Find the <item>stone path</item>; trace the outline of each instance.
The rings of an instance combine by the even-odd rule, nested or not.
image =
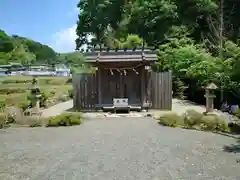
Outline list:
[[[58,104],[51,107],[47,109],[43,110],[42,116],[44,117],[48,117],[58,115],[73,107],[73,100],[71,100],[61,103]]]
[[[239,169],[240,165],[237,161],[240,154],[227,152],[227,150],[237,144],[236,139],[205,132],[201,132],[174,128],[163,127],[157,124],[153,119],[147,118],[107,118],[103,120],[94,119],[96,120],[85,121],[83,125],[72,127],[46,128],[11,128],[0,131],[0,179],[5,180],[104,180],[199,180],[235,180],[240,179]]]

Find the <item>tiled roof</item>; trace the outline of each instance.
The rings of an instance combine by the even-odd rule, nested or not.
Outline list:
[[[127,51],[121,50],[116,51],[114,50],[104,51],[100,51],[86,52],[82,54],[86,57],[85,62],[110,62],[129,61],[156,61],[157,59],[156,53],[155,52],[148,49],[144,50],[125,50]]]

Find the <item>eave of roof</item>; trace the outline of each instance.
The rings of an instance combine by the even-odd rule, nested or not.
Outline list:
[[[115,51],[111,50],[109,51],[100,51],[86,52],[82,54],[86,57],[85,62],[115,62],[134,61],[155,61],[157,60],[157,56],[155,52],[147,49],[148,50],[135,50],[127,51],[121,50]]]

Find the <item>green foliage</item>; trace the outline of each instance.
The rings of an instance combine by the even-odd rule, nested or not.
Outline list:
[[[4,79],[4,80],[0,82],[3,84],[19,84],[26,83],[30,83],[33,81],[30,79]]]
[[[4,113],[0,113],[0,129],[4,128],[4,127],[6,123],[6,117]]]
[[[56,54],[54,50],[46,45],[42,45],[41,43],[22,37],[16,35],[10,36],[7,35],[4,31],[0,30],[0,40],[1,38],[0,45],[0,64],[8,64],[11,60],[11,62],[20,63],[25,65],[31,63],[42,62],[46,63],[45,60],[47,60],[47,63],[51,63],[55,62],[56,58]]]
[[[199,20],[203,19],[215,11],[218,7],[214,0],[204,1],[206,0],[193,0],[195,1],[188,0],[184,1],[176,0],[166,1],[168,0],[145,0],[147,1],[134,0],[129,1],[121,0],[117,1],[113,0],[104,1],[106,0],[95,1],[81,0],[78,5],[81,14],[80,14],[78,22],[77,31],[78,38],[76,41],[77,45],[77,49],[88,42],[87,36],[92,33],[96,38],[95,43],[102,43],[104,38],[111,28],[118,37],[126,37],[127,34],[135,34],[142,38],[150,45],[154,45],[154,46],[165,39],[165,35],[172,26],[182,24],[192,28],[190,29],[196,28],[197,29],[200,24]]]
[[[234,115],[240,119],[240,109],[239,108],[235,110]]]
[[[8,36],[4,31],[0,29],[0,52],[4,52],[7,53],[13,50],[14,46],[13,41],[12,43],[11,37]]]
[[[61,63],[68,64],[74,66],[81,66],[83,62],[83,58],[82,54],[78,52],[62,53],[59,54],[55,52],[52,48],[48,46],[27,38],[16,35],[10,36],[7,35],[4,31],[0,30],[0,64],[7,64],[10,62],[19,63],[24,65],[33,64],[52,64]]]
[[[49,97],[46,93],[42,92],[41,91],[40,103],[40,107],[47,107],[47,101]],[[35,107],[36,104],[34,103],[36,103],[34,99],[36,98],[34,97],[30,94],[27,96],[27,100],[30,102],[29,106],[31,107]]]
[[[69,126],[78,125],[82,124],[82,117],[81,113],[64,113],[62,114],[57,116],[51,117],[47,120],[47,122],[46,126],[48,127],[65,126]]]
[[[204,130],[214,131],[227,132],[229,131],[228,124],[223,120],[218,117],[219,116],[214,115],[210,115],[208,116],[203,116],[202,120],[202,124],[203,124],[201,128]]]
[[[0,99],[0,110],[4,109],[6,106],[5,99]]]
[[[19,93],[23,93],[27,90],[26,89],[16,88],[0,88],[0,94],[8,94]]]
[[[165,114],[159,118],[159,123],[165,126],[176,127],[184,125],[184,121],[183,118],[175,113],[169,113]]]
[[[180,116],[175,113],[171,113],[165,114],[159,118],[159,123],[165,126],[174,127],[181,127],[189,129],[193,129],[209,131],[218,132],[228,132],[230,131],[228,127],[228,125],[225,120],[221,119],[219,116],[215,115],[204,115],[196,111],[192,110],[188,110],[181,116]]]
[[[219,20],[219,6],[220,1],[210,0],[169,0],[148,0],[144,1],[136,0],[127,1],[121,0],[117,1],[113,0],[108,0],[92,1],[84,0],[79,2],[78,7],[81,13],[77,25],[77,33],[78,37],[76,41],[78,50],[84,44],[88,43],[87,36],[91,34],[95,37],[92,42],[92,45],[100,44],[101,45],[106,45],[110,47],[130,47],[138,45],[143,42],[155,47],[159,45],[158,62],[152,67],[156,71],[165,71],[170,69],[177,77],[198,80],[198,86],[206,85],[209,81],[213,81],[216,85],[223,85],[227,89],[238,89],[240,84],[240,74],[238,70],[240,66],[239,55],[240,49],[238,45],[239,24],[240,13],[236,10],[240,8],[240,4],[235,1],[224,1],[224,5],[223,14],[224,18],[223,41],[223,49],[219,48],[220,37]]]
[[[72,90],[68,90],[68,95],[72,100],[73,96],[73,90],[71,89]]]
[[[25,48],[27,51],[35,56],[35,60],[38,62],[42,62],[51,64],[55,62],[56,58],[56,54],[54,50],[48,46],[24,37],[21,37],[17,35],[13,35],[13,41],[15,41],[17,47],[21,46],[25,47]],[[36,62],[34,60],[34,59],[27,59],[32,63]],[[46,59],[47,61],[47,62],[45,61]],[[29,64],[29,61],[28,62]]]
[[[0,92],[0,109],[5,109],[6,106],[13,106],[21,108],[22,110],[26,110],[27,109],[35,106],[35,102],[34,99],[30,93],[32,85],[32,77],[17,77],[13,76],[11,77],[4,77],[0,80],[2,84],[1,83]],[[71,82],[70,78],[66,77],[39,77],[38,79],[38,83],[41,91],[40,106],[44,108],[54,105],[60,102],[66,101],[70,99],[69,95],[69,91],[72,89],[71,85],[69,81]]]
[[[184,97],[184,91],[186,88],[183,81],[180,80],[180,78],[176,78],[172,80],[174,81],[171,83],[173,83],[172,87],[173,85],[173,97],[180,98],[178,99],[183,99]]]
[[[72,83],[72,79],[67,77],[39,77],[38,80],[38,82],[40,86],[43,85],[63,85]],[[17,84],[32,84],[32,80],[33,81],[32,77],[6,77],[0,81],[2,85],[3,84],[7,86],[4,87],[10,87],[10,85]]]
[[[203,114],[200,113],[194,110],[187,110],[184,115],[184,123],[187,128],[192,128],[194,126],[198,125],[202,123],[201,119],[203,118]]]

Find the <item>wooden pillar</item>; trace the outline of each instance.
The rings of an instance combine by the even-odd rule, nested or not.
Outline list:
[[[101,82],[102,77],[101,79],[101,74],[102,72],[100,68],[99,67],[97,72],[98,82],[98,87],[97,85],[98,89],[98,103],[99,105],[102,104],[102,82],[101,84],[102,80]]]
[[[146,102],[144,102],[145,98],[145,70],[144,65],[141,69],[141,103],[142,105]]]
[[[119,84],[120,92],[120,98],[123,98],[123,87],[124,89],[123,84],[123,76],[121,71],[120,75],[120,79],[118,80],[120,80]]]

